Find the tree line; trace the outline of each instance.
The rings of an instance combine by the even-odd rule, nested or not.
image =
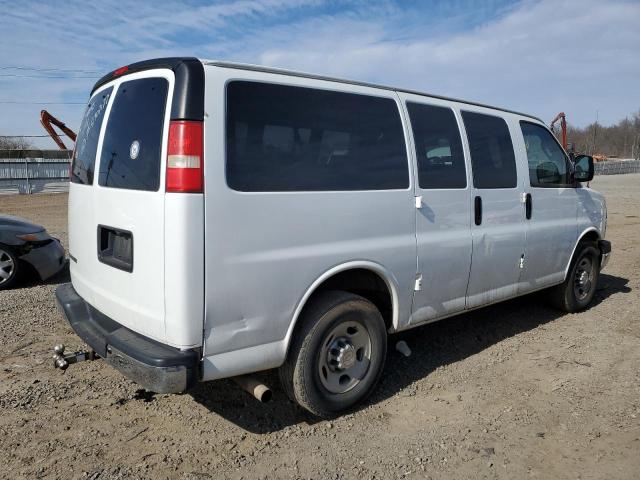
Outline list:
[[[640,159],[640,110],[612,126],[603,126],[596,122],[583,128],[579,128],[571,125],[567,125],[567,137],[568,143],[573,143],[575,147],[575,152],[590,155],[602,154],[609,158],[627,158]],[[560,136],[560,132],[556,129],[556,135]]]
[[[0,137],[0,150],[4,149],[11,150],[27,150],[33,148],[33,143],[28,138],[22,137]]]

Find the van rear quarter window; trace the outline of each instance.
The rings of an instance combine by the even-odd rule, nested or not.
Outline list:
[[[118,87],[108,119],[100,159],[99,186],[138,190],[157,191],[159,187],[162,142],[168,87],[168,82],[165,78],[151,77],[124,82]]]
[[[106,109],[114,87],[109,87],[93,96],[90,100],[85,111],[77,138],[71,170],[71,182],[81,184],[92,184],[99,137]]]
[[[466,111],[461,111],[468,138],[472,164],[474,187],[479,188],[491,189],[500,188],[515,188],[517,184],[517,175],[514,150],[508,126],[503,118],[495,116]]]
[[[228,187],[240,191],[326,191],[406,189],[409,184],[408,163],[402,125],[397,104],[393,99],[356,94],[256,82],[234,81],[227,86],[227,154],[226,173]]]

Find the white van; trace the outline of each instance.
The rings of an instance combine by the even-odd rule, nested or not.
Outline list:
[[[72,283],[60,286],[55,295],[73,329],[98,355],[143,387],[161,393],[185,391],[196,383],[279,367],[284,389],[293,400],[318,416],[332,416],[360,402],[372,391],[383,369],[389,334],[545,288],[550,299],[567,312],[583,309],[592,301],[599,272],[609,258],[604,197],[584,184],[593,177],[593,159],[584,155],[570,159],[540,119],[508,110],[404,90],[261,67],[186,58],[168,58],[137,63],[115,70],[95,84],[79,133],[72,165],[69,198],[69,249]]]

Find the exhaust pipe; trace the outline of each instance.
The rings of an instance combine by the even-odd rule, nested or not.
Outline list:
[[[272,397],[272,392],[269,387],[268,387],[254,378],[248,375],[244,375],[231,378],[235,383],[262,403],[266,403],[270,401]]]

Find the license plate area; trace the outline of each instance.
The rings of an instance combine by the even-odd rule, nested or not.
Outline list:
[[[100,262],[117,269],[131,273],[133,270],[133,234],[129,231],[103,225],[98,225],[98,240],[97,244],[98,250],[97,254]]]

